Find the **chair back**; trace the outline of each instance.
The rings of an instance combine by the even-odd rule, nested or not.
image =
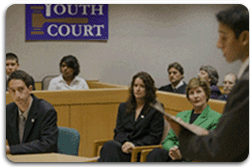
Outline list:
[[[168,133],[171,128],[169,123],[164,119],[164,125],[163,132],[161,140],[160,144],[161,143],[165,140],[166,136],[167,138]],[[155,106],[153,107],[159,110],[161,112],[165,112],[165,110],[163,104],[161,103],[157,100],[157,104],[156,102],[153,106]]]
[[[74,155],[78,156],[79,147],[80,139],[80,135],[78,131],[76,129],[63,127],[58,127],[59,131],[58,144],[58,152],[63,154]]]
[[[48,90],[49,84],[52,78],[59,76],[57,75],[47,75],[49,76],[45,76],[42,80],[42,90]]]
[[[165,139],[166,138],[168,133],[171,128],[170,124],[164,119],[164,128],[162,138],[160,143],[162,143]]]

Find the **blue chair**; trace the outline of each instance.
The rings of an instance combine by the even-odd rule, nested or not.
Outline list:
[[[76,129],[63,127],[58,127],[59,131],[58,144],[58,153],[66,154],[70,155],[74,155],[78,156],[79,147],[80,139],[80,135],[78,131]]]

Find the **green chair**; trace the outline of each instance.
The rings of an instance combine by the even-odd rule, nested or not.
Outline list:
[[[70,155],[74,155],[78,156],[79,147],[80,139],[80,135],[78,131],[76,129],[64,127],[58,127],[59,131],[58,144],[58,153],[66,154]]]

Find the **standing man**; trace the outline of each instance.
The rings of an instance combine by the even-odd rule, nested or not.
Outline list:
[[[19,66],[19,61],[17,55],[16,55],[13,53],[7,53],[6,56],[6,92],[8,88],[8,86],[7,81],[11,73],[17,70],[18,70],[18,69],[20,65]],[[33,90],[35,90],[35,83],[33,78],[31,76],[32,82]]]
[[[212,161],[212,162],[219,161],[225,162],[228,161],[236,161],[238,162],[243,161],[248,157],[249,149],[249,16],[248,9],[242,5],[236,5],[231,8],[220,12],[216,16],[219,23],[219,38],[216,46],[221,49],[228,63],[238,60],[242,61],[242,65],[237,76],[239,80],[235,85],[228,97],[227,103],[222,116],[216,128],[207,135],[203,136],[198,136],[182,128],[170,120],[168,120],[179,139],[180,145],[180,150],[183,157],[191,160]]]
[[[224,94],[220,95],[218,99],[221,100],[225,100],[226,102],[229,93],[230,93],[232,89],[236,82],[236,75],[232,73],[229,73],[225,75],[223,82],[223,88]]]
[[[169,65],[167,70],[168,72],[169,79],[171,83],[171,84],[160,87],[159,90],[169,92],[171,92],[185,94],[185,89],[187,85],[186,83],[182,81],[184,72],[183,68],[179,63],[175,62]]]
[[[16,70],[9,76],[8,81],[8,91],[11,97],[14,102],[11,103],[6,106],[6,138],[8,142],[9,146],[6,146],[6,154],[19,154],[36,153],[57,152],[58,129],[57,124],[57,113],[52,105],[46,101],[38,98],[31,93],[32,89],[33,90],[31,77],[25,72],[20,70]]]

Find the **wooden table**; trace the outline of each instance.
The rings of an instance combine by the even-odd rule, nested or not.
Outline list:
[[[90,158],[78,156],[69,155],[56,153],[44,153],[39,154],[29,154],[15,155],[7,154],[7,157],[10,161],[15,162],[96,162],[97,160],[97,158]]]

